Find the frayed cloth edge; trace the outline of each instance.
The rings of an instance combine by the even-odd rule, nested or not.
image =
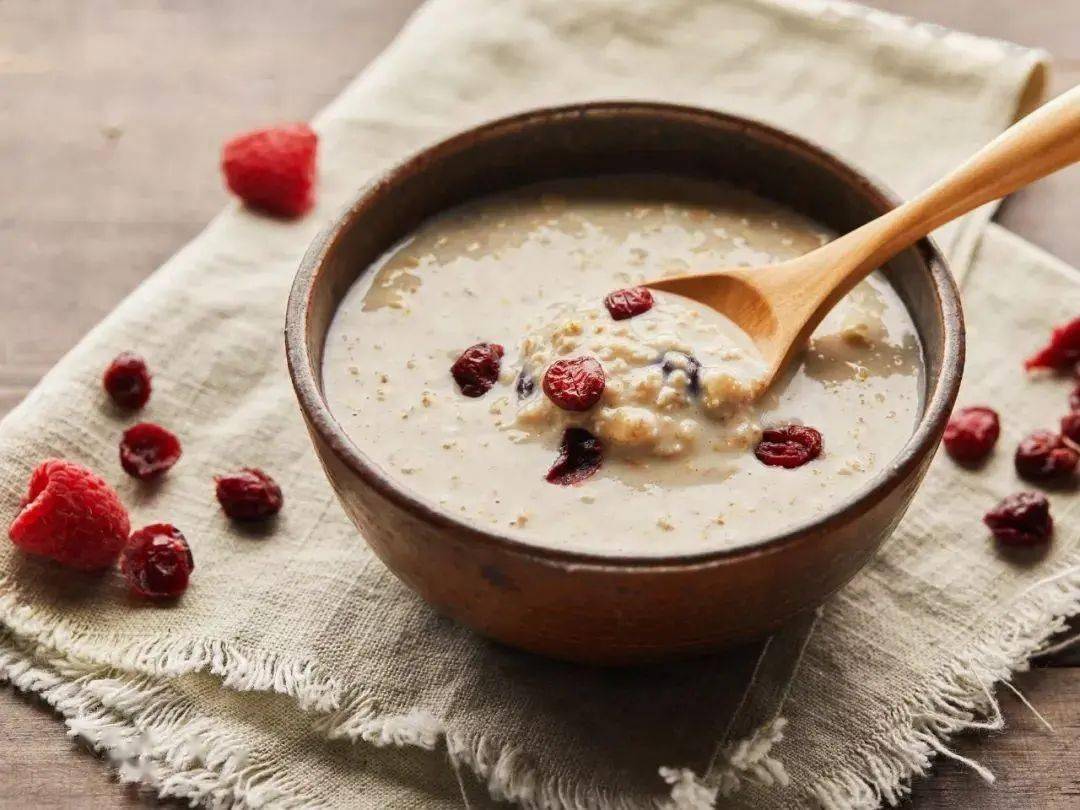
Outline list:
[[[118,721],[98,714],[95,703],[77,683],[92,683],[109,694],[107,701],[132,713],[163,711],[153,680],[204,671],[222,679],[223,685],[237,691],[273,691],[293,698],[302,710],[313,712],[313,726],[329,740],[363,741],[374,746],[411,746],[431,751],[444,741],[452,764],[467,766],[495,799],[513,801],[527,810],[656,810],[710,807],[715,805],[677,803],[679,793],[673,789],[671,798],[641,799],[624,795],[617,786],[587,784],[564,775],[543,774],[525,751],[485,734],[468,734],[455,730],[422,708],[398,714],[383,712],[370,692],[349,692],[309,663],[292,661],[267,653],[244,650],[233,644],[215,640],[158,639],[126,645],[109,645],[105,656],[64,624],[47,622],[30,606],[20,603],[10,583],[0,581],[0,620],[15,640],[16,648],[0,649],[0,676],[23,691],[38,694],[61,713],[70,729],[73,723],[87,733],[79,733],[112,761],[124,780],[138,782],[160,793],[163,783],[155,771],[165,766],[145,752],[131,759],[126,742],[111,745],[109,729]],[[260,780],[238,778],[222,741],[213,760],[224,768],[219,776],[204,768],[197,778],[172,775],[166,786],[173,790],[187,790],[191,803],[217,805],[217,797],[229,792],[242,807],[257,807],[266,801],[263,795],[273,793],[283,807],[293,800],[281,786],[284,781],[270,766],[259,769]],[[775,720],[749,738],[727,746],[714,778],[710,776],[706,789],[714,804],[717,795],[730,795],[746,780],[759,781],[763,772],[783,773],[783,766],[772,759],[765,765],[762,739],[778,740],[784,722]],[[134,688],[108,676],[109,670],[142,678],[143,688]],[[34,662],[46,662],[57,671],[48,679]],[[668,777],[679,769],[658,768],[658,776],[678,788]],[[196,730],[213,739],[212,727]],[[762,752],[762,756],[747,756],[748,751]],[[171,710],[182,714],[182,706]]]
[[[1080,611],[1080,566],[1072,567],[1032,584],[999,610],[1001,617],[1007,617],[1004,628],[996,623],[993,631],[984,632],[970,654],[950,661],[906,707],[912,722],[876,739],[875,749],[858,752],[857,762],[811,785],[808,797],[826,810],[873,810],[885,804],[896,807],[910,792],[910,780],[927,773],[936,755],[946,756],[968,766],[990,784],[995,780],[992,772],[976,761],[959,755],[948,746],[949,739],[957,733],[972,730],[998,730],[1005,725],[992,688],[1000,682],[1008,683],[1013,673],[1028,669],[1028,660],[1043,649],[1053,637],[1067,629],[1068,618]]]
[[[102,669],[87,670],[57,654],[45,660],[12,637],[0,637],[0,683],[9,682],[15,689],[35,695],[62,716],[70,737],[78,739],[105,758],[120,783],[134,785],[161,798],[182,800],[191,805],[248,810],[270,806],[287,810],[323,807],[320,803],[298,795],[295,786],[275,772],[251,760],[245,745],[204,718],[194,716],[183,699],[160,700],[160,689],[148,676],[135,676],[135,681],[121,681]]]

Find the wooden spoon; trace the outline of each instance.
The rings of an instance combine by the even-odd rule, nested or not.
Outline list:
[[[985,203],[1004,196],[1048,174],[1080,160],[1080,85],[1026,116],[976,153],[973,157],[919,196],[849,233],[801,257],[771,266],[728,268],[705,273],[669,277],[646,282],[645,286],[694,299],[724,314],[746,332],[762,354],[769,368],[760,390],[764,391],[802,347],[831,308],[870,272],[935,229]]]

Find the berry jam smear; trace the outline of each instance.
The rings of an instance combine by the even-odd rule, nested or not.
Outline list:
[[[603,455],[603,443],[586,429],[573,427],[565,430],[561,443],[557,459],[546,475],[546,480],[550,483],[565,486],[578,484],[595,474],[602,467]]]
[[[970,463],[981,461],[991,452],[1000,434],[1000,424],[998,414],[990,408],[982,406],[974,406],[960,409],[952,415],[944,431],[943,443],[950,456],[959,462]]]
[[[552,402],[563,410],[579,412],[588,410],[600,400],[606,384],[606,378],[602,365],[593,357],[578,357],[556,361],[549,366],[543,378],[543,390]]]
[[[216,496],[226,514],[234,520],[249,521],[264,520],[278,513],[283,506],[283,496],[281,488],[267,473],[255,468],[245,468],[235,473],[215,477]]]
[[[985,514],[983,521],[990,529],[994,537],[1003,544],[1017,546],[1029,546],[1044,542],[1050,538],[1053,530],[1053,523],[1048,500],[1044,495],[1032,492],[1022,492],[1005,497],[999,504]]]
[[[157,424],[145,422],[136,424],[123,433],[119,448],[120,461],[124,470],[130,475],[141,480],[148,480],[158,478],[174,466],[181,456],[182,450],[179,439],[171,432]]]
[[[654,298],[649,288],[638,287],[616,290],[605,297],[604,304],[612,318],[617,321],[625,320],[649,311],[654,306]]]
[[[1033,482],[1062,480],[1070,476],[1076,468],[1080,455],[1077,450],[1067,444],[1060,435],[1047,431],[1036,431],[1021,441],[1017,448],[1014,459],[1015,468],[1020,477]]]
[[[182,532],[170,524],[153,524],[133,532],[121,555],[120,569],[134,594],[145,598],[162,599],[178,597],[187,589],[194,562],[190,548]]]
[[[145,361],[142,357],[130,352],[122,352],[110,363],[103,375],[103,386],[114,403],[120,407],[133,410],[143,407],[149,400],[151,393],[151,376]]]
[[[492,388],[498,380],[504,349],[500,344],[482,342],[469,347],[460,355],[451,367],[451,373],[463,395],[473,398],[480,397]]]
[[[778,466],[786,468],[797,468],[818,457],[822,453],[823,443],[821,433],[814,428],[796,425],[789,425],[781,427],[767,429],[763,431],[761,440],[755,448],[755,456],[763,463],[769,466]]]

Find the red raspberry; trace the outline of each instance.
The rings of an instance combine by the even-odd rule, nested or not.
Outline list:
[[[316,169],[317,136],[307,124],[300,123],[258,130],[237,136],[225,144],[222,155],[222,167],[229,189],[251,207],[277,216],[296,217],[308,211],[314,203],[314,188]]]
[[[570,411],[586,411],[598,402],[605,388],[606,380],[603,368],[597,360],[591,357],[580,357],[555,361],[549,366],[543,378],[542,386],[545,393],[558,407]]]
[[[87,468],[67,460],[51,459],[43,462],[33,471],[22,509],[10,526],[9,535],[14,544],[26,552],[51,558],[64,565],[81,570],[98,570],[112,565],[126,542],[130,526],[127,512],[114,490]]]
[[[1063,441],[1060,435],[1047,431],[1036,431],[1023,440],[1017,448],[1014,459],[1016,471],[1023,478],[1033,481],[1041,481],[1064,478],[1070,475],[1076,468],[1080,455]]]
[[[651,291],[646,287],[637,287],[617,290],[609,294],[604,300],[605,306],[614,320],[618,321],[630,318],[648,311],[654,306],[654,300]]]
[[[129,409],[137,409],[143,407],[151,396],[151,376],[143,358],[130,352],[123,352],[112,361],[104,373],[103,382],[105,390],[118,406]]]
[[[252,468],[245,468],[237,473],[215,477],[216,487],[216,496],[226,514],[236,520],[249,521],[265,519],[279,512],[283,504],[283,495],[280,488],[273,479],[261,470]]]
[[[996,412],[988,407],[975,406],[962,409],[952,415],[944,431],[943,442],[949,455],[958,461],[971,463],[979,461],[990,453],[1000,434],[999,418]]]
[[[991,530],[995,538],[1004,544],[1011,545],[1032,545],[1049,539],[1053,529],[1053,522],[1049,509],[1049,503],[1043,495],[1031,492],[1022,492],[1007,497],[985,515],[983,521]]]
[[[498,378],[504,349],[501,345],[483,342],[471,346],[460,355],[451,367],[451,372],[462,393],[469,397],[480,397],[493,387]]]
[[[142,480],[152,479],[160,476],[174,466],[181,456],[181,445],[177,437],[165,428],[153,423],[138,423],[124,432],[119,447],[120,462],[124,470],[132,476]]]
[[[763,430],[762,438],[755,450],[756,457],[763,463],[770,466],[780,466],[786,468],[795,468],[801,466],[818,457],[822,450],[823,445],[821,433],[813,428],[795,425]]]
[[[601,468],[603,457],[603,446],[600,440],[583,428],[567,428],[564,433],[557,459],[546,475],[546,480],[551,483],[565,486],[579,483],[590,477]]]
[[[152,524],[134,532],[123,550],[120,560],[120,570],[128,582],[132,592],[139,596],[151,598],[170,598],[180,596],[186,589],[194,564],[192,553],[184,535],[175,527],[169,524]]]
[[[1080,359],[1080,316],[1065,324],[1054,329],[1048,344],[1025,361],[1025,369],[1030,370],[1038,368],[1044,368],[1059,371],[1069,371]]]
[[[1075,444],[1080,445],[1080,411],[1075,410],[1061,419],[1061,432],[1064,437]]]

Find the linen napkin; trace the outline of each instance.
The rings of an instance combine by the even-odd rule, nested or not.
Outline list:
[[[938,460],[910,515],[878,559],[824,609],[813,635],[805,622],[761,644],[700,660],[625,670],[594,670],[548,661],[495,646],[432,612],[380,566],[341,512],[310,450],[285,373],[280,334],[287,287],[307,243],[373,173],[439,137],[486,119],[543,104],[629,96],[697,104],[760,118],[810,137],[910,196],[1005,127],[1041,93],[1042,67],[1037,53],[832,2],[537,0],[431,0],[387,51],[315,121],[321,140],[320,204],[305,220],[283,224],[231,206],[82,341],[0,425],[0,525],[14,517],[30,471],[43,457],[62,456],[89,464],[116,484],[137,525],[165,519],[184,528],[198,563],[192,588],[172,609],[131,601],[117,576],[79,577],[4,546],[0,552],[0,673],[55,705],[72,730],[111,757],[122,776],[165,794],[223,806],[461,807],[503,798],[542,808],[705,807],[730,794],[768,806],[869,806],[895,798],[947,738],[992,704],[989,690],[1078,608],[1080,583],[1064,573],[1078,562],[1074,503],[1056,496],[1059,535],[1046,558],[1024,567],[996,556],[978,521],[983,509],[1016,487],[1004,452],[977,476]],[[972,333],[972,398],[992,402],[1007,415],[1002,447],[1062,411],[1065,394],[1054,381],[1023,383],[1017,364],[1054,321],[1076,314],[1079,288],[1070,270],[997,228],[984,231],[986,208],[939,234],[959,274],[972,269],[964,287]],[[141,418],[162,422],[183,437],[186,456],[159,488],[144,488],[118,472],[114,445],[127,420],[105,405],[99,372],[114,354],[130,347],[145,353],[156,372],[154,398]],[[212,474],[245,464],[274,473],[286,492],[286,509],[268,532],[242,532],[223,519],[212,497]]]

